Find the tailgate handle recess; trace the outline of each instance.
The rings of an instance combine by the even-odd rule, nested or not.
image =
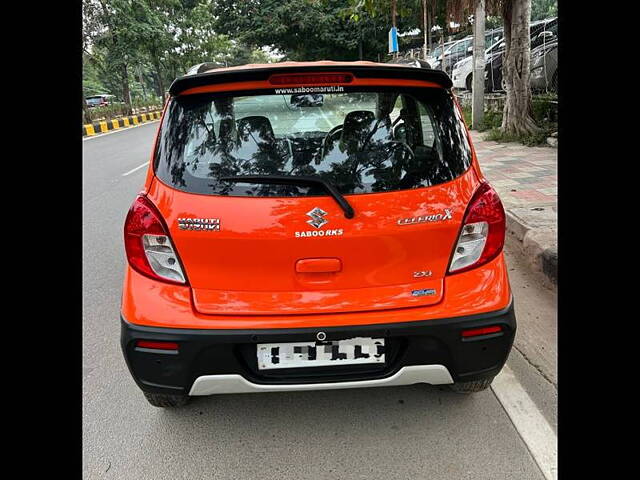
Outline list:
[[[342,267],[341,260],[337,258],[309,258],[305,259],[301,259],[296,262],[295,268],[297,273],[329,273],[341,271]]]

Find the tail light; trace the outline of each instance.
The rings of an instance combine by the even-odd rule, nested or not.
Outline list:
[[[124,230],[125,246],[128,261],[132,268],[142,274],[154,279],[171,283],[186,284],[186,280],[178,256],[173,247],[168,230],[155,206],[143,195],[138,195],[130,209],[126,217]]]
[[[179,347],[178,343],[172,342],[161,341],[157,341],[137,340],[136,344],[136,348],[142,348],[156,350],[174,351],[178,351]]]
[[[502,327],[498,325],[499,326],[494,326],[477,328],[473,329],[463,330],[461,334],[463,338],[468,338],[482,336],[490,335],[502,332]]]
[[[501,202],[495,190],[487,183],[482,183],[473,195],[464,217],[462,227],[450,262],[449,273],[457,273],[481,266],[494,258],[501,252],[504,245],[505,229],[505,213]]]
[[[313,85],[320,84],[340,84],[351,83],[353,80],[353,75],[349,73],[312,73],[310,74],[277,74],[273,75],[269,78],[269,82],[273,85],[304,85],[309,84]]]

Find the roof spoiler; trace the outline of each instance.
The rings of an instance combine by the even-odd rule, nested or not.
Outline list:
[[[212,69],[219,68],[223,67],[224,65],[218,63],[212,62],[206,62],[197,64],[188,69],[185,75],[192,75],[199,74]]]
[[[169,89],[169,93],[173,96],[178,95],[184,91],[191,88],[214,84],[247,81],[265,81],[274,73],[282,74],[303,73],[314,71],[331,72],[352,72],[356,78],[390,78],[424,80],[436,83],[447,89],[452,88],[452,81],[445,71],[398,65],[390,66],[332,65],[308,65],[281,67],[271,67],[259,68],[210,71],[203,72],[210,69],[203,66],[208,64],[200,64],[191,68],[189,72],[194,71],[194,73],[185,75],[174,80]],[[209,63],[215,68],[219,68],[219,65]]]

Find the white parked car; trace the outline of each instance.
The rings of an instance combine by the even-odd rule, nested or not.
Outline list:
[[[452,74],[453,88],[471,90],[472,83],[472,79],[473,61],[472,63],[473,56],[470,56],[458,62],[454,66]],[[485,51],[485,61],[494,53],[504,48],[504,41],[500,40],[492,45],[492,46]]]

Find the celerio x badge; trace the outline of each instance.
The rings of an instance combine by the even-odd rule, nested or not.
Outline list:
[[[450,209],[444,209],[444,213],[414,217],[400,219],[396,220],[398,225],[408,225],[420,223],[426,223],[430,222],[443,221],[447,220],[452,219],[452,213]]]

